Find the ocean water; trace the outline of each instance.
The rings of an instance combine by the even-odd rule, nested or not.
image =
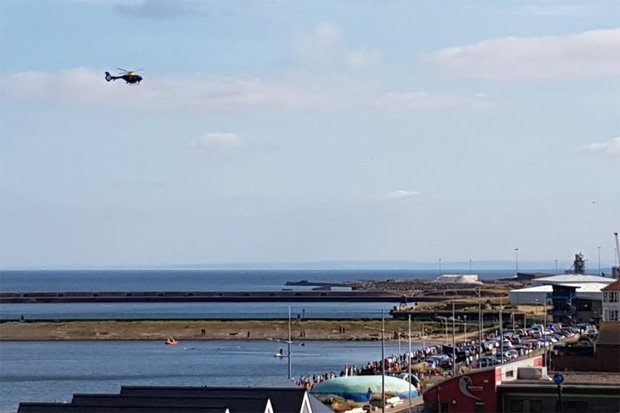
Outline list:
[[[99,270],[95,271],[0,271],[0,292],[101,291],[281,291],[287,281],[308,280],[322,282],[338,282],[363,279],[427,279],[437,277],[439,272],[426,270],[258,270],[229,270],[225,271],[203,270]],[[335,319],[380,318],[382,309],[387,313],[395,303],[344,303],[332,302],[328,303],[288,302],[284,303],[86,303],[22,304],[4,304],[0,306],[0,320],[17,320],[23,317],[28,320],[107,319],[287,319],[289,305],[294,318],[298,315],[314,319]],[[512,276],[512,271],[504,270],[477,271],[484,280]],[[467,272],[456,269],[449,272]]]
[[[121,385],[227,385],[236,386],[259,385],[283,385],[287,383],[287,360],[273,356],[284,344],[266,341],[195,341],[181,342],[176,346],[166,346],[163,342],[145,341],[90,341],[56,342],[47,341],[43,342],[0,342],[0,412],[15,412],[20,401],[70,401],[73,393],[119,393]],[[333,372],[339,374],[345,365],[365,365],[368,361],[381,359],[380,342],[311,342],[292,346],[292,371],[295,378],[305,375]],[[397,343],[387,342],[385,355],[398,354]],[[418,349],[418,344],[414,342],[414,349]],[[406,351],[404,341],[402,351]]]
[[[188,291],[192,290],[211,291],[279,291],[285,287],[285,282],[305,280],[325,282],[340,282],[348,280],[377,279],[428,279],[438,277],[440,272],[432,270],[224,270],[127,270],[49,271],[0,271],[0,292],[16,292],[35,291],[39,292],[60,291]],[[514,275],[514,270],[483,270],[474,272],[479,274],[481,279],[497,279]],[[442,270],[442,273],[468,273],[465,269]]]

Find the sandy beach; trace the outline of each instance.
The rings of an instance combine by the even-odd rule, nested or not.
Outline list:
[[[241,321],[190,321],[169,320],[165,321],[82,321],[60,322],[7,322],[0,324],[0,341],[31,340],[164,340],[168,337],[172,336],[180,340],[207,340],[288,339],[288,321],[245,320]],[[293,321],[291,328],[292,339],[315,340],[379,340],[380,336],[381,321],[343,320],[309,320],[305,321]],[[407,321],[386,320],[386,339],[397,339],[399,330],[403,340],[407,337]],[[412,337],[419,339],[420,325],[413,323],[412,328]],[[439,339],[439,335],[427,336],[427,340]]]

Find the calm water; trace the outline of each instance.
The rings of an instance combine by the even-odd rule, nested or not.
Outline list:
[[[291,307],[292,317],[303,316],[308,319],[343,319],[380,318],[382,308],[387,315],[396,303],[375,303],[336,302],[322,303],[310,302],[300,303],[288,302],[286,303],[62,303],[40,304],[6,304],[0,305],[0,320],[19,320],[22,315],[27,320],[108,319],[286,319],[288,315],[288,308]]]
[[[287,360],[273,357],[283,344],[265,341],[187,341],[173,347],[165,346],[163,342],[145,341],[96,341],[48,342],[0,342],[0,412],[15,412],[20,401],[69,401],[73,393],[118,393],[121,385],[282,385],[286,383],[287,369]],[[341,371],[345,364],[361,365],[381,357],[380,343],[376,342],[306,342],[304,346],[293,346],[293,376],[298,378],[302,375]],[[387,343],[386,355],[398,353],[396,343]]]
[[[192,290],[215,291],[281,291],[287,281],[308,280],[326,282],[338,282],[361,279],[393,279],[434,278],[439,274],[435,271],[423,270],[321,270],[262,271],[250,270],[209,271],[195,270],[173,271],[135,270],[117,271],[0,271],[0,292],[53,291],[185,291]],[[110,303],[88,304],[7,304],[0,306],[0,320],[16,320],[23,316],[27,319],[207,319],[287,318],[288,306],[292,307],[293,316],[305,314],[306,318],[379,318],[382,310],[390,310],[394,303],[294,303]],[[509,277],[513,271],[502,270],[477,271],[483,279]]]

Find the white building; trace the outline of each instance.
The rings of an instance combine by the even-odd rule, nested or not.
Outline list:
[[[553,285],[559,285],[576,288],[576,297],[585,299],[596,300],[602,300],[602,289],[606,287],[615,280],[609,278],[596,276],[575,274],[562,274],[562,275],[540,278],[532,280],[533,287],[511,290],[509,294],[511,304],[524,305],[536,305],[551,304],[550,295],[553,290]]]
[[[554,276],[532,279],[532,285],[535,286],[542,285],[565,284],[576,284],[597,283],[608,284],[612,283],[614,279],[599,276],[579,274],[563,274]]]
[[[434,282],[443,283],[469,284],[476,284],[480,283],[478,275],[474,274],[444,274],[437,278]]]
[[[511,290],[509,293],[509,300],[511,304],[522,305],[539,305],[548,304],[548,296],[552,291],[552,285],[541,285],[543,286],[538,286],[519,289]]]
[[[602,289],[603,295],[602,309],[603,315],[603,321],[620,321],[620,280],[618,280],[613,283],[609,285]]]

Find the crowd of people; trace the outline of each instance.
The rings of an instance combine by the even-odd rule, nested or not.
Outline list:
[[[499,330],[483,334],[482,343],[478,340],[468,340],[456,342],[452,349],[452,343],[440,344],[432,344],[411,352],[411,364],[414,373],[422,378],[426,375],[438,375],[451,376],[455,371],[458,375],[469,368],[478,367],[485,367],[493,364],[488,364],[488,360],[492,357],[496,364],[507,360],[506,354],[513,354],[517,357],[527,354],[531,351],[549,345],[547,337],[558,336],[561,340],[560,333],[542,329],[542,339],[532,338],[536,334],[528,330],[509,331],[500,335]],[[378,360],[369,362],[362,366],[345,366],[339,375],[334,372],[319,375],[303,376],[297,381],[298,385],[309,389],[320,382],[340,376],[369,375],[382,374],[382,361]],[[409,353],[387,356],[383,361],[385,374],[396,375],[409,372]]]

